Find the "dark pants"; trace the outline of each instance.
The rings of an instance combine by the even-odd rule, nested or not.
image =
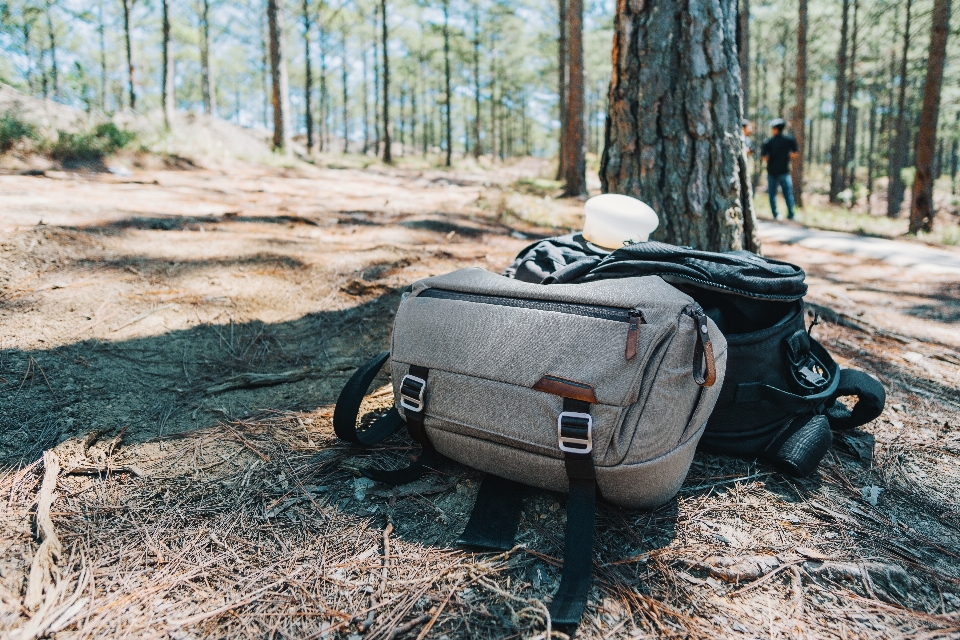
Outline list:
[[[794,200],[792,182],[789,172],[784,174],[778,175],[768,174],[768,193],[771,210],[774,218],[778,218],[778,214],[776,202],[776,198],[778,186],[782,189],[788,212],[788,219],[794,219]]]

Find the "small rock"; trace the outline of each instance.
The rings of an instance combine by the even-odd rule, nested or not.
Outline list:
[[[128,177],[133,175],[133,172],[129,169],[121,165],[114,165],[106,168],[111,174],[123,177]]]
[[[918,364],[923,361],[924,357],[922,354],[916,352],[910,351],[906,351],[903,355],[904,359],[914,364]]]
[[[519,239],[524,240],[528,239],[528,236],[518,231],[511,231],[510,236],[516,239]]]
[[[354,487],[354,497],[358,502],[362,502],[366,497],[367,490],[375,485],[374,481],[365,477],[355,478],[353,485]]]
[[[873,506],[877,506],[879,494],[885,490],[880,487],[871,485],[862,488],[861,491],[863,499]]]
[[[734,630],[741,633],[748,633],[748,629],[746,628],[738,622],[734,622],[732,625],[733,630]]]

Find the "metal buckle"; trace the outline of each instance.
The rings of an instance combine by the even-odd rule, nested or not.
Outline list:
[[[416,412],[422,411],[424,404],[423,400],[426,383],[424,379],[408,374],[402,379],[400,389],[400,403],[402,407],[410,410]]]
[[[572,412],[562,412],[558,417],[558,435],[559,447],[563,452],[586,454],[592,452],[592,416],[586,413]],[[582,432],[585,421],[586,438],[564,433],[565,425],[567,429],[573,428]],[[567,426],[563,423],[567,420]]]

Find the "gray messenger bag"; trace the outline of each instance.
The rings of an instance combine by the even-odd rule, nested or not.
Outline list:
[[[549,611],[554,625],[576,627],[586,604],[592,565],[596,494],[614,504],[631,508],[654,508],[673,498],[682,484],[721,387],[727,348],[722,334],[693,299],[656,276],[604,280],[582,284],[531,284],[473,268],[418,281],[403,297],[394,321],[391,349],[358,369],[340,394],[334,416],[335,432],[344,441],[367,446],[380,442],[404,425],[424,451],[411,467],[393,471],[368,469],[363,473],[376,481],[398,484],[413,480],[449,459],[487,473],[460,543],[486,549],[511,549],[519,520],[524,486],[569,493],[563,571]],[[389,357],[394,390],[395,407],[364,430],[357,429],[357,415],[365,392]]]

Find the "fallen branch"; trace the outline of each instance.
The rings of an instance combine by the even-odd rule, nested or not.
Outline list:
[[[309,377],[329,375],[353,369],[353,365],[340,364],[329,367],[308,367],[277,373],[244,373],[235,375],[205,389],[205,395],[212,395],[238,389],[253,388],[271,386],[299,381]]]
[[[32,561],[24,603],[25,608],[34,612],[43,601],[45,592],[49,592],[53,585],[53,572],[55,559],[59,558],[62,551],[62,547],[50,517],[50,512],[53,501],[60,470],[59,458],[52,450],[44,451],[44,475],[38,497],[38,504],[35,519],[38,536],[42,541]]]

